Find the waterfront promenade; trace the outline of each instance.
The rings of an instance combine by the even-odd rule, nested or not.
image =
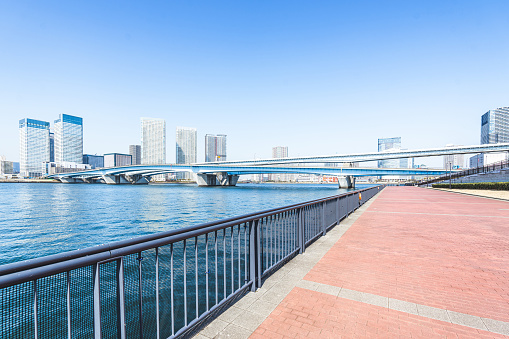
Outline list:
[[[302,337],[313,338],[406,337],[496,338],[509,336],[509,202],[414,187],[388,187],[309,248],[268,279],[256,293],[251,292],[204,329],[196,338],[289,338]]]

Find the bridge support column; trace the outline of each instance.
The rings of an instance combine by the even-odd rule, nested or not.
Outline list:
[[[127,180],[126,180],[124,176],[120,175],[103,175],[102,177],[106,184],[126,184],[131,183]]]
[[[77,183],[78,181],[74,178],[65,178],[62,177],[58,179],[63,183]]]
[[[139,174],[135,175],[131,175],[133,176],[127,175],[125,175],[125,179],[130,183],[139,185],[140,184],[147,184],[150,182],[151,178],[150,176],[143,176]]]
[[[216,174],[206,174],[196,173],[196,181],[199,186],[236,186],[239,176],[237,175],[231,175],[225,172],[221,172]]]
[[[355,177],[353,176],[339,176],[338,179],[339,188],[355,188]]]

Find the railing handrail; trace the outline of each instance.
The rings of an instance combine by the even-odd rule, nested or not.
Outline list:
[[[455,172],[450,174],[446,174],[435,178],[424,181],[422,181],[417,185],[423,185],[436,182],[448,180],[450,178],[457,178],[470,175],[477,174],[481,172],[492,169],[492,171],[496,170],[498,166],[500,170],[504,168],[509,166],[509,160],[502,160],[491,164],[468,169],[460,172]]]
[[[366,188],[341,194],[286,206],[252,213],[182,228],[110,243],[61,253],[0,266],[0,288],[6,287],[82,267],[98,262],[143,251],[144,250],[161,246],[223,229],[240,224],[247,223],[262,218],[268,217],[276,214],[345,196],[357,194],[377,186]]]

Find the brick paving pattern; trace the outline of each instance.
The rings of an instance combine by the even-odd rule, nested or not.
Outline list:
[[[303,279],[309,281],[376,295],[509,323],[509,202],[500,201],[414,187],[387,187]],[[253,334],[252,338],[313,337],[455,337],[475,338],[490,337],[505,337],[494,333],[372,305],[306,289],[295,287]]]

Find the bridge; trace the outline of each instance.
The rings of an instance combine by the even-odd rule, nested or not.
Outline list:
[[[368,168],[349,168],[311,165],[315,163],[347,163],[382,160],[403,158],[437,156],[443,155],[509,151],[509,144],[492,144],[488,145],[460,146],[426,149],[354,154],[273,159],[269,159],[190,164],[189,165],[171,164],[135,165],[50,175],[49,178],[54,178],[66,183],[84,182],[89,183],[100,181],[109,184],[147,184],[154,175],[182,172],[190,172],[195,173],[198,186],[235,186],[240,175],[281,173],[290,174],[310,174],[338,176],[339,186],[343,188],[351,188],[355,186],[355,177],[396,175],[401,176],[436,176],[446,174],[447,170],[433,169]]]
[[[77,172],[56,174],[48,177],[54,178],[66,183],[76,183],[80,182],[91,183],[99,180],[109,184],[147,184],[153,175],[182,172],[191,172],[196,174],[196,179],[199,186],[235,186],[240,175],[254,174],[283,173],[329,175],[339,176],[339,186],[347,188],[354,187],[355,177],[396,175],[405,176],[417,175],[422,176],[434,176],[445,174],[446,170],[426,169],[404,169],[382,168],[354,168],[299,166],[254,166],[222,165],[222,163],[215,163],[206,165],[180,165],[174,164],[152,165],[135,165]]]
[[[305,157],[295,157],[263,159],[221,162],[222,164],[251,165],[260,165],[298,163],[350,163],[382,160],[408,158],[427,157],[448,155],[461,154],[491,153],[494,152],[509,152],[509,143],[500,143],[498,144],[490,144],[466,146],[458,146],[410,150],[398,150],[379,152],[338,155],[313,156]],[[209,163],[199,163],[202,164],[211,164]]]

